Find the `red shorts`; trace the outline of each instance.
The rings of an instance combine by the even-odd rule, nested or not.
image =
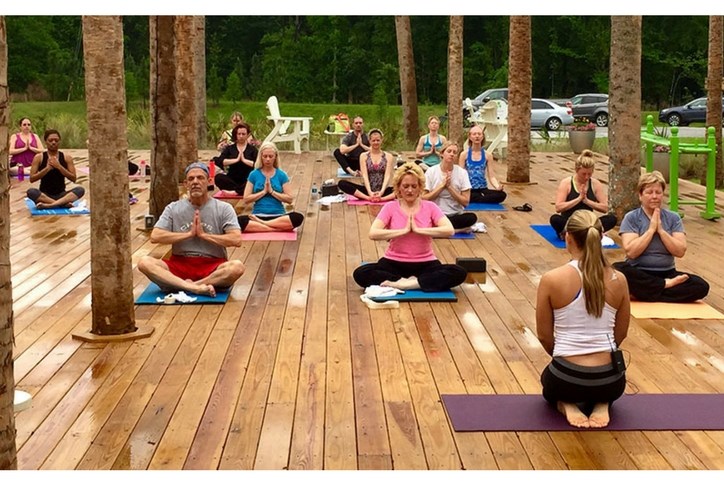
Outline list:
[[[221,258],[194,256],[180,256],[172,254],[170,258],[164,261],[168,267],[171,273],[185,280],[197,281],[206,277],[212,273],[222,264],[228,260]]]

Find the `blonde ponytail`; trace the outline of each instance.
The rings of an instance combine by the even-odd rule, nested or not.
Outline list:
[[[581,251],[579,266],[582,276],[582,282],[587,313],[595,317],[601,317],[605,301],[604,269],[609,265],[603,253],[601,242],[603,229],[600,221],[592,211],[586,210],[577,210],[569,219],[565,229],[571,236],[575,244]]]

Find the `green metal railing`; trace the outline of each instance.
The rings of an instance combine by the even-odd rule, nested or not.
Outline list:
[[[720,218],[721,214],[715,210],[715,189],[716,151],[715,128],[708,126],[705,143],[684,143],[680,141],[678,134],[679,129],[675,126],[671,128],[671,136],[668,138],[654,134],[653,115],[647,115],[646,131],[641,133],[641,140],[645,142],[646,173],[653,171],[653,155],[654,145],[670,147],[669,158],[670,173],[669,192],[669,209],[683,216],[679,209],[679,205],[702,205],[700,200],[679,200],[679,161],[681,153],[694,154],[703,154],[707,155],[705,209],[699,213],[704,219],[713,220]]]

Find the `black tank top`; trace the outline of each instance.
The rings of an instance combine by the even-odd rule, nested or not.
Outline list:
[[[562,215],[567,218],[568,218],[577,210],[583,209],[593,211],[591,207],[582,202],[580,202],[570,209],[565,211]],[[571,178],[571,188],[567,197],[565,201],[570,201],[579,197],[579,193],[573,180],[573,175]],[[592,201],[599,202],[598,201],[593,190],[591,181],[589,180],[587,184],[587,198]]]
[[[52,168],[46,175],[41,178],[39,190],[46,194],[53,195],[61,193],[65,191],[65,177],[57,168]],[[45,168],[48,162],[48,153],[47,151],[43,153],[42,160],[39,167],[39,171]],[[67,164],[65,160],[63,152],[58,151],[58,158],[61,165],[62,166],[67,169]]]

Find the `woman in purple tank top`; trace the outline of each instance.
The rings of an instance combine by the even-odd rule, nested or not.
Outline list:
[[[31,166],[35,154],[44,152],[44,148],[40,139],[31,129],[32,124],[29,118],[22,118],[19,123],[20,128],[19,132],[11,135],[9,143],[10,167],[10,174],[17,175],[18,165],[22,165],[26,169]]]

